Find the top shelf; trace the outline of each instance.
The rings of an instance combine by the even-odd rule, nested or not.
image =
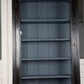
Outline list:
[[[21,23],[67,23],[71,21],[68,19],[21,19]]]
[[[70,2],[70,0],[20,0],[20,2]]]

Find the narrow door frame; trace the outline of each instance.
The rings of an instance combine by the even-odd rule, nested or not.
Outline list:
[[[78,0],[71,0],[71,44],[72,58],[72,78],[73,84],[80,84],[80,63],[79,58],[80,60],[79,53],[79,29],[78,25],[79,27],[78,18]],[[19,0],[12,0],[12,15],[13,27],[12,25],[13,31],[13,84],[21,84],[20,81],[20,69],[21,71],[20,66],[21,63],[20,62],[21,47],[20,32],[20,9]]]

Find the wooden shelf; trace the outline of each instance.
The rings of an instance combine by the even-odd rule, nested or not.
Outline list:
[[[25,59],[21,59],[21,61],[65,61],[73,59],[71,58],[33,58],[27,59],[29,58],[23,58]]]
[[[20,2],[70,2],[70,0],[20,0]]]
[[[71,21],[68,19],[21,19],[21,23],[69,23]]]
[[[20,79],[24,80],[37,79],[62,79],[71,78],[71,76],[65,76],[67,75],[63,76],[35,76],[27,77],[23,77]]]
[[[23,39],[20,41],[25,42],[59,42],[70,41],[70,39]]]

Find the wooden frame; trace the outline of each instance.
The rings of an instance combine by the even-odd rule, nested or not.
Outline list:
[[[79,58],[80,60],[79,53],[79,34],[78,27],[79,29],[78,24],[79,26],[78,19],[78,0],[71,0],[71,42],[72,56],[72,70],[73,74],[72,78],[73,84],[80,84],[80,73]],[[12,14],[13,20],[13,84],[20,84],[20,49],[21,45],[20,40],[20,11],[19,4],[19,0],[12,0],[12,4],[13,16]]]
[[[80,59],[79,52],[79,29],[78,25],[79,27],[78,16],[78,0],[71,0],[71,25],[72,23],[71,28],[71,41],[72,55],[72,64],[73,78],[73,84],[80,84],[80,66],[79,63],[80,65],[79,60]]]
[[[18,6],[19,0],[12,0],[12,9],[13,11],[12,12],[13,16],[12,14],[13,20],[13,84],[20,84],[20,26],[18,25],[20,25],[19,21],[20,23],[19,18],[20,20],[19,15],[20,15],[19,12],[19,4]]]

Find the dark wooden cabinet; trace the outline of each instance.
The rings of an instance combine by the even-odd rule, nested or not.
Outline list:
[[[32,0],[22,0],[18,1],[13,1],[13,16],[14,40],[15,41],[14,44],[15,49],[14,53],[14,57],[13,72],[14,72],[13,81],[14,84],[80,84],[80,76],[79,71],[80,73],[79,66],[79,44],[78,25],[78,17],[77,13],[78,5],[78,1],[76,0]]]

